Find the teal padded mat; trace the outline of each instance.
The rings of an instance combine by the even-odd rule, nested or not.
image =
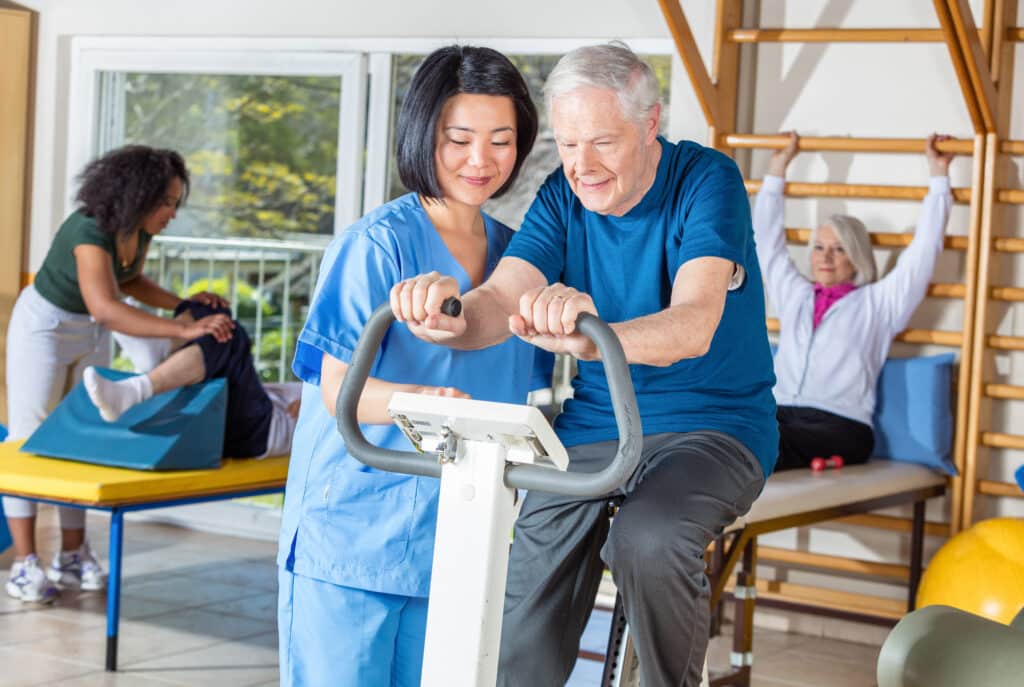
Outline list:
[[[225,380],[216,379],[157,395],[129,409],[115,422],[104,422],[80,381],[22,446],[23,452],[108,466],[145,470],[181,470],[219,467],[222,455],[227,394]],[[124,379],[132,374],[101,368],[96,369],[103,377],[114,380]]]

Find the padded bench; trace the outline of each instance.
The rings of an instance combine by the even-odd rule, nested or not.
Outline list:
[[[730,656],[731,670],[728,675],[716,676],[710,685],[749,685],[753,653],[753,626],[756,590],[757,537],[763,534],[825,522],[849,515],[866,513],[885,508],[909,504],[913,505],[907,607],[907,611],[913,610],[921,574],[926,500],[945,494],[948,478],[933,469],[914,464],[874,459],[866,464],[820,473],[799,470],[782,472],[769,478],[764,491],[747,514],[728,528],[715,550],[711,568],[712,608],[717,608],[733,571],[738,572],[733,593],[735,603],[733,647]]]
[[[272,493],[283,491],[287,476],[288,456],[259,459],[225,459],[217,469],[157,472],[131,470],[48,458],[19,452],[22,441],[0,443],[0,493],[66,506],[98,510],[110,513],[109,549],[109,577],[107,595],[107,630],[106,671],[116,671],[122,566],[124,514],[129,512]]]

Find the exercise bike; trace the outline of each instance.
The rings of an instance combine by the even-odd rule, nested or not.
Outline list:
[[[619,488],[635,470],[641,454],[643,433],[629,370],[619,341],[608,325],[589,313],[579,315],[577,330],[594,341],[604,362],[619,438],[616,457],[598,473],[567,473],[568,454],[542,413],[532,406],[396,393],[389,402],[388,413],[419,453],[383,449],[368,443],[357,422],[357,406],[377,351],[395,317],[387,304],[374,311],[363,330],[337,398],[337,424],[351,456],[376,469],[441,478],[441,483],[422,672],[423,687],[491,687],[495,685],[510,541],[519,489],[530,489],[585,498],[609,494]],[[609,660],[629,663],[616,672],[615,685],[638,683],[638,666],[627,658],[629,643],[623,641],[621,652]]]

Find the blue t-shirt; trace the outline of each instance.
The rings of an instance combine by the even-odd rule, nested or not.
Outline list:
[[[388,302],[390,289],[396,282],[434,270],[457,278],[461,292],[471,289],[470,279],[445,246],[415,194],[405,195],[370,213],[333,240],[324,255],[314,298],[296,347],[293,370],[304,383],[300,413],[295,430],[282,519],[279,563],[296,573],[335,584],[386,593],[423,597],[428,596],[439,490],[438,479],[376,471],[349,455],[332,416],[324,408],[319,385],[323,353],[348,364],[362,329],[376,307]],[[403,323],[390,327],[370,374],[385,381],[455,387],[480,400],[524,404],[529,389],[549,385],[552,357],[514,338],[494,347],[476,351],[459,351],[423,342],[412,335]],[[495,267],[514,232],[485,215],[488,244],[487,275]],[[389,449],[414,450],[395,425],[361,425],[369,442]]]
[[[673,144],[659,138],[662,151],[654,184],[638,204],[621,218],[585,210],[559,169],[547,178],[504,256],[528,260],[551,282],[561,282],[591,295],[601,317],[608,322],[620,322],[656,313],[668,307],[677,270],[686,262],[700,257],[722,257],[746,268],[746,278],[740,288],[728,292],[722,317],[707,354],[665,367],[630,365],[645,435],[666,432],[717,430],[737,438],[757,456],[767,478],[777,459],[778,432],[772,388],[775,381],[765,322],[764,292],[755,250],[748,199],[736,164],[725,155],[691,142]],[[567,401],[554,426],[566,446],[616,439],[617,433],[602,362],[580,362],[574,383],[574,399]]]

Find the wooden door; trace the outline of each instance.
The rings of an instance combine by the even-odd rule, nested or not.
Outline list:
[[[23,282],[24,256],[28,233],[30,160],[31,151],[36,14],[26,10],[5,5],[0,7],[0,330],[3,334],[0,338],[0,420],[7,422],[6,388],[6,334],[12,309]]]

